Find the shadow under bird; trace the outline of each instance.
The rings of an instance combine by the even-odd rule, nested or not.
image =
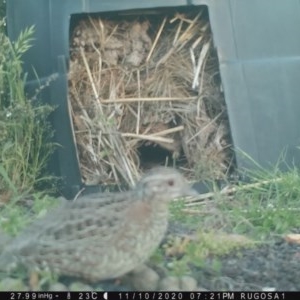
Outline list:
[[[198,193],[191,188],[183,176],[176,169],[161,167],[156,167],[145,174],[132,190],[124,192],[95,194],[83,196],[73,201],[64,201],[59,205],[51,210],[43,217],[35,221],[30,225],[6,246],[0,257],[0,270],[9,271],[17,265],[22,265],[31,270],[46,268],[57,274],[83,278],[92,282],[120,277],[135,269],[145,262],[158,247],[164,236],[168,225],[169,203],[172,199],[184,196],[194,196]]]

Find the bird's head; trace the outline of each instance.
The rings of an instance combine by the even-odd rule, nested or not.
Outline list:
[[[173,200],[171,199],[187,196],[195,196],[198,194],[197,191],[192,188],[184,177],[176,170],[172,168],[162,167],[155,167],[143,176],[141,180],[137,184],[136,188],[142,190],[144,195],[147,197],[151,197],[156,198],[162,200]]]

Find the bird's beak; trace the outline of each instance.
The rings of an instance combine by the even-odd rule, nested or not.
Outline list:
[[[199,194],[194,188],[190,187],[188,187],[184,192],[184,196],[188,196],[195,197],[199,195]]]

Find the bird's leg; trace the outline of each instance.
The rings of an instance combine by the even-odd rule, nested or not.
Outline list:
[[[29,273],[29,283],[30,291],[35,291],[39,290],[40,286],[39,285],[39,275],[37,270],[30,270]]]

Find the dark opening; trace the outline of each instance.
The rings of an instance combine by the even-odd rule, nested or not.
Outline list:
[[[143,144],[138,148],[138,152],[140,161],[140,165],[141,169],[146,170],[156,166],[174,166],[183,165],[186,163],[186,159],[183,153],[183,151],[180,152],[179,156],[175,157],[174,156],[173,152],[169,151],[158,145],[154,143],[152,144]]]

